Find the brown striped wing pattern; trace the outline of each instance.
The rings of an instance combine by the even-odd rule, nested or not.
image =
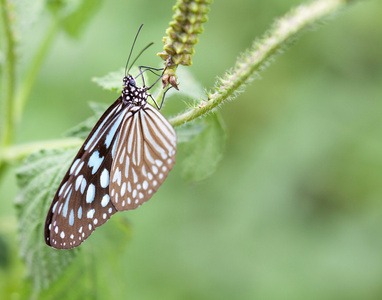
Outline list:
[[[110,179],[110,194],[111,200],[115,207],[118,211],[129,210],[136,208],[149,200],[166,178],[169,172],[173,167],[175,162],[176,148],[176,134],[173,128],[160,112],[148,104],[141,107],[137,106],[131,109],[132,116],[125,119],[120,131],[120,135],[116,146],[115,157],[112,164]]]

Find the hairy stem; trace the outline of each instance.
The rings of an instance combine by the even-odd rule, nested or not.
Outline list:
[[[169,120],[173,126],[178,126],[201,116],[209,112],[225,101],[231,99],[238,94],[256,72],[261,71],[265,66],[269,59],[282,50],[301,33],[339,10],[355,0],[319,0],[317,1],[299,6],[280,19],[278,19],[268,32],[259,40],[254,42],[253,46],[242,55],[238,59],[232,71],[224,75],[215,86],[213,92],[208,94],[208,99],[199,103],[198,105],[175,117]]]
[[[39,150],[44,149],[55,149],[77,147],[81,146],[83,142],[83,139],[77,138],[64,138],[66,139],[61,139],[45,141],[40,141],[23,144],[11,146],[5,149],[4,148],[3,156],[4,160],[10,162],[14,161],[18,161],[22,159],[28,155]]]

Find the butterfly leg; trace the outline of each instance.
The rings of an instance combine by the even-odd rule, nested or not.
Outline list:
[[[161,68],[154,68],[146,66],[139,66],[138,68],[140,72],[139,75],[136,76],[135,79],[141,76],[143,84],[143,87],[145,87],[145,83],[143,75],[144,72],[149,71],[154,74],[158,76],[160,77],[155,81],[155,83],[154,84],[150,86],[151,87],[146,90],[148,90],[158,82],[158,80],[163,76],[153,72],[156,71],[162,71],[165,69]],[[144,70],[141,69],[145,68],[144,69]]]
[[[140,72],[135,78],[135,79],[142,75],[144,72],[149,71],[157,76],[162,76],[158,74],[153,71],[153,70],[158,71],[162,71],[163,69],[164,68],[160,69],[156,69],[148,67],[142,66],[137,67],[139,68]],[[142,68],[145,68],[143,71]]]
[[[158,109],[159,110],[161,110],[162,104],[163,106],[165,96],[168,91],[172,88],[172,86],[168,88],[167,89],[164,93],[162,97],[161,103],[160,106],[158,105],[157,101],[153,98],[151,94],[148,94],[148,95],[153,101]]]

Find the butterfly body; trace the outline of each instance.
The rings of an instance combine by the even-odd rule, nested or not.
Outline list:
[[[55,195],[48,213],[45,225],[45,241],[49,246],[60,249],[69,249],[80,245],[97,227],[103,225],[115,212],[134,209],[149,200],[163,182],[175,163],[176,145],[176,135],[173,128],[160,112],[147,102],[149,95],[146,87],[138,87],[133,77],[129,75],[123,78],[124,87],[120,97],[109,107],[94,127],[70,166]]]

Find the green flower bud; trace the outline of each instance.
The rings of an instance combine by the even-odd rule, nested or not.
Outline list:
[[[179,64],[187,66],[192,65],[192,55],[195,53],[194,46],[198,41],[197,35],[203,32],[202,24],[208,20],[207,14],[209,11],[212,0],[178,0],[173,8],[174,12],[173,19],[169,24],[170,26],[166,31],[167,36],[163,38],[164,48],[163,46],[164,51],[157,54],[159,56],[166,62],[166,69],[165,74],[169,76],[163,76],[162,81],[163,85],[166,86],[171,83],[177,89],[175,72],[177,67]]]

